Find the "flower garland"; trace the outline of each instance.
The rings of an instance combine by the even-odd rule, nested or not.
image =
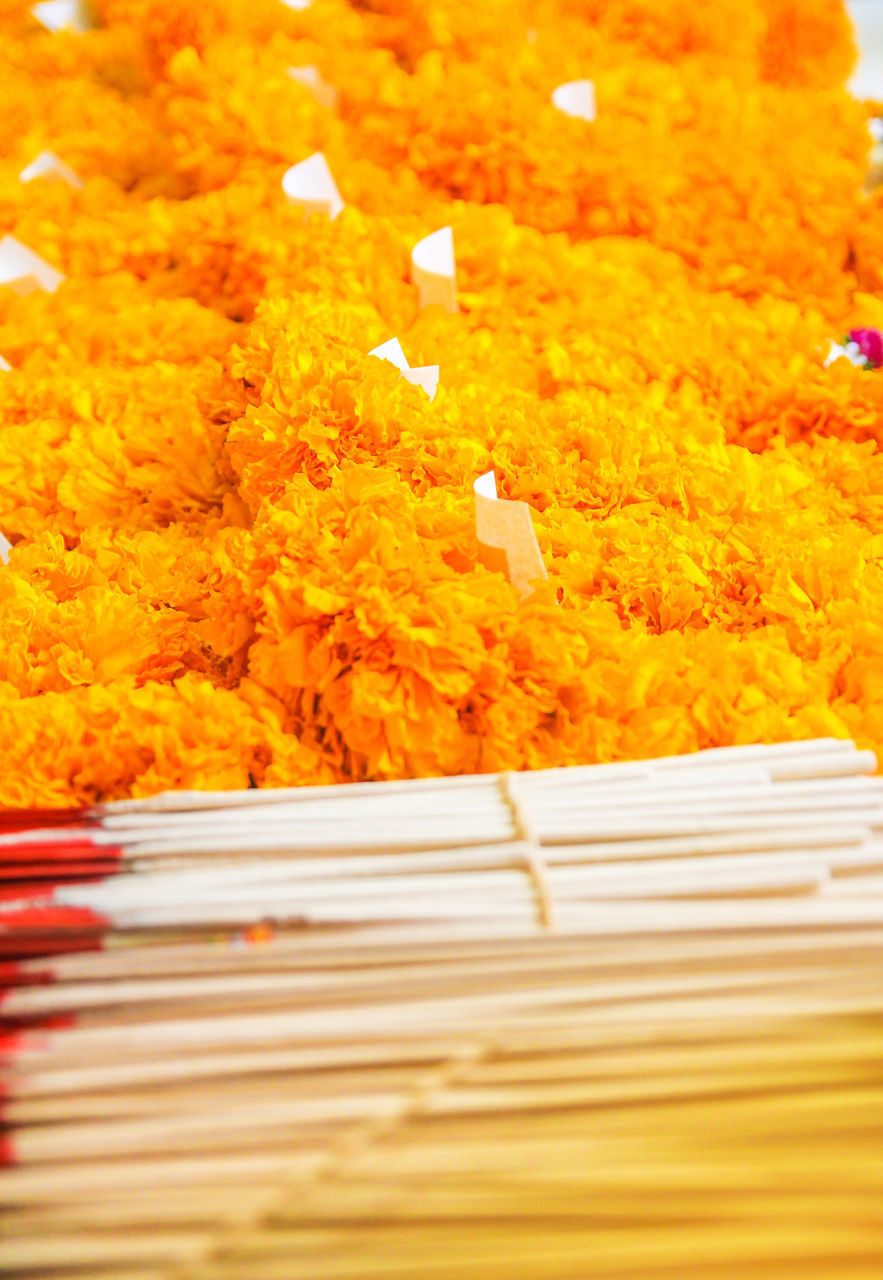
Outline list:
[[[0,803],[58,805],[182,787],[244,787],[531,767],[646,756],[737,742],[835,734],[883,747],[883,375],[877,373],[883,324],[883,193],[862,194],[870,144],[865,110],[842,90],[854,54],[845,13],[829,0],[492,0],[479,7],[460,0],[317,0],[300,12],[271,0],[98,0],[90,33],[46,32],[17,0],[0,9],[4,151],[0,169],[0,226],[67,275],[57,293],[0,294],[0,453],[0,530],[14,546],[0,575]],[[478,561],[471,484],[493,468],[502,497],[529,502],[548,578],[528,601]],[[445,225],[454,228],[459,312],[420,306],[409,268],[414,243]],[[283,195],[282,174],[321,150],[347,207],[335,220],[305,218]],[[435,400],[367,352],[397,334],[413,366],[441,366]],[[553,88],[590,75],[598,110],[591,122],[555,110]],[[49,149],[84,182],[20,181],[20,170]],[[322,103],[289,69],[311,66],[338,96]],[[831,335],[846,333],[863,360],[825,362]]]

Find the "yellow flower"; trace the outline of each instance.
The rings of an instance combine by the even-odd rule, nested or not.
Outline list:
[[[318,3],[299,13],[273,0],[99,0],[96,30],[84,36],[46,33],[15,5],[0,15],[0,99],[9,143],[0,166],[2,226],[68,276],[55,295],[0,292],[0,479],[0,531],[15,545],[0,578],[0,802],[59,805],[178,787],[270,786],[571,764],[778,738],[845,735],[883,746],[883,374],[824,362],[829,342],[852,328],[883,326],[883,194],[861,194],[868,149],[865,110],[843,91],[853,52],[846,14],[829,0],[489,1]],[[529,503],[549,578],[528,602],[477,560],[471,482],[493,468],[502,497]],[[408,267],[414,243],[445,225],[453,227],[460,312],[421,307]],[[281,175],[316,150],[324,153],[347,206],[333,224],[287,205]],[[441,366],[434,401],[367,352],[397,334],[412,366]],[[557,83],[591,76],[599,110],[593,124],[563,116],[550,101]],[[82,189],[17,177],[40,150],[51,149],[85,179]],[[287,70],[313,64],[338,94],[337,110],[319,105]]]

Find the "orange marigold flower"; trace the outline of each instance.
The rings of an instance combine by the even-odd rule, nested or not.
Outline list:
[[[883,358],[883,191],[866,194],[867,109],[843,90],[855,54],[844,8],[830,0],[428,0],[318,0],[300,12],[272,0],[97,0],[94,31],[47,33],[20,3],[1,6],[0,91],[8,142],[0,166],[0,226],[68,277],[54,294],[0,292],[0,532],[14,545],[0,574],[0,803],[58,805],[184,787],[270,786],[572,764],[754,741],[833,734],[883,746],[883,380],[842,359],[825,365],[831,336],[848,333],[871,365]],[[479,561],[471,485],[492,469],[502,498],[528,503],[548,578],[525,602],[504,576]],[[456,245],[458,312],[421,305],[409,258],[419,239],[450,225]],[[313,153],[323,152],[346,207],[333,222],[288,204],[281,177]],[[412,366],[440,366],[434,400],[368,352],[396,333]],[[554,109],[553,88],[582,78],[596,86],[596,119],[574,119]],[[78,173],[82,187],[18,175],[46,149]],[[289,70],[309,66],[337,93],[319,101]]]

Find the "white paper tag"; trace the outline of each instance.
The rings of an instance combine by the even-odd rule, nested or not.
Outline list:
[[[299,67],[289,67],[287,75],[307,89],[319,105],[332,110],[336,108],[338,99],[337,90],[323,79],[317,68],[311,64]]]
[[[5,537],[0,533],[0,561],[7,565],[11,545]]]
[[[392,363],[408,381],[422,387],[432,402],[436,394],[439,377],[439,366],[425,366],[412,369],[408,363],[398,339],[393,337],[367,354]]]
[[[847,0],[846,7],[854,27],[855,42],[859,51],[859,60],[847,85],[847,91],[861,101],[880,101],[883,97],[883,9],[877,0]]]
[[[409,366],[400,343],[397,337],[393,337],[367,354],[382,360],[386,360],[396,366],[402,374],[409,370]]]
[[[589,80],[578,80],[560,85],[552,92],[552,103],[565,115],[593,122],[596,118],[596,101],[594,83]]]
[[[410,383],[422,387],[432,402],[437,391],[439,376],[439,365],[413,368],[403,371],[403,375]]]
[[[11,371],[11,367],[9,363],[0,354],[0,371]]]
[[[473,484],[475,507],[476,531],[480,562],[493,571],[503,573],[516,588],[522,601],[533,594],[535,582],[547,579],[547,574],[533,526],[530,509],[524,501],[498,500],[494,472],[490,471],[476,479]]]
[[[494,470],[479,477],[474,483],[474,493],[480,496],[492,500],[497,500],[497,494]]]
[[[307,213],[316,212],[326,214],[332,221],[343,210],[344,204],[323,153],[317,152],[305,160],[291,167],[283,176],[282,185],[286,196],[291,204],[299,206]]]
[[[73,188],[82,188],[84,184],[78,175],[52,152],[47,150],[42,152],[28,165],[19,174],[20,182],[28,183],[37,179],[55,180],[64,182]]]
[[[84,33],[92,29],[93,25],[91,14],[88,5],[82,0],[43,0],[31,8],[32,15],[47,29],[54,32],[65,30]]]
[[[421,307],[435,304],[443,306],[445,310],[452,313],[458,310],[456,287],[456,270],[452,227],[447,226],[429,235],[417,243],[412,250],[412,282],[418,287]]]
[[[11,235],[5,235],[0,242],[0,286],[6,286],[22,296],[38,290],[54,292],[66,277]]]

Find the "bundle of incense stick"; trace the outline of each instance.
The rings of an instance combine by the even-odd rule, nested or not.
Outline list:
[[[690,757],[522,774],[239,794],[173,794],[60,816],[6,813],[0,838],[3,1013],[6,1140],[0,1273],[25,1276],[216,1280],[361,1278],[733,1280],[747,1273],[780,1280],[883,1275],[883,1065],[883,793],[874,756],[837,739],[704,752]]]

